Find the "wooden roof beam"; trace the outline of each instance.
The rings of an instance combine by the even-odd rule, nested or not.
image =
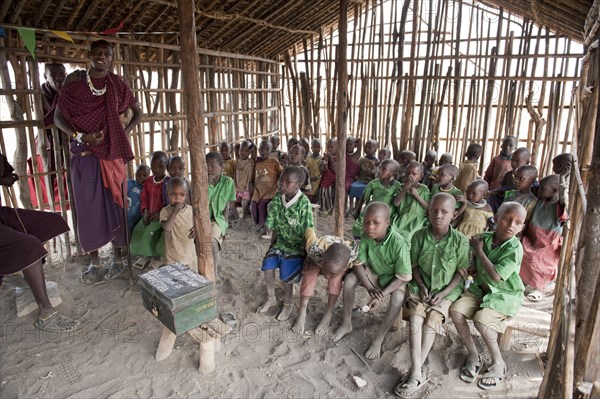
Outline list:
[[[90,18],[100,2],[100,0],[94,0],[87,8],[84,14],[77,25],[77,26],[76,30],[80,31],[83,30],[89,18]]]
[[[25,4],[25,0],[19,0],[15,5],[15,7],[14,12],[10,15],[9,20],[10,23],[16,23],[21,12]]]
[[[51,0],[45,0],[44,2],[39,9],[38,9],[35,17],[33,26],[36,27],[40,25],[40,23],[44,16],[50,3],[51,3]]]
[[[56,8],[51,18],[49,25],[50,27],[54,26],[66,1],[67,0],[60,0],[56,7]]]

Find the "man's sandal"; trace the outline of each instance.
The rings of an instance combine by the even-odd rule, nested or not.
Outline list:
[[[63,332],[69,332],[75,330],[80,324],[80,322],[62,315],[55,311],[51,315],[44,318],[39,317],[37,321],[34,323],[35,327],[43,331],[56,333]]]
[[[496,388],[501,381],[505,378],[507,370],[506,365],[500,366],[493,364],[488,370],[487,372],[483,374],[481,378],[478,382],[478,387],[484,390],[492,390]],[[484,382],[487,379],[491,379],[494,381],[491,384]]]
[[[104,275],[104,280],[108,281],[113,280],[117,278],[122,274],[125,269],[125,267],[123,263],[113,263]]]
[[[429,380],[426,375],[422,372],[420,378],[415,378],[408,376],[405,378],[403,378],[395,388],[394,393],[398,396],[406,398],[410,397],[420,390],[426,385]]]
[[[477,378],[481,370],[482,366],[481,356],[479,356],[479,360],[477,362],[473,362],[468,359],[465,364],[460,371],[460,379],[468,383],[473,383]]]
[[[87,270],[81,274],[80,279],[81,282],[85,284],[91,284],[97,281],[100,274],[101,268],[102,267],[98,265],[94,265],[94,263],[90,264]]]

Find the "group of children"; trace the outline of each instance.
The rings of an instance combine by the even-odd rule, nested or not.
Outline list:
[[[276,316],[278,320],[289,320],[294,309],[293,284],[300,283],[299,314],[291,329],[298,333],[304,333],[309,300],[313,296],[319,274],[327,279],[328,306],[315,331],[320,335],[327,334],[337,299],[343,292],[343,319],[331,338],[336,342],[351,332],[356,287],[365,287],[371,299],[359,310],[364,313],[389,298],[387,310],[365,357],[373,360],[380,356],[384,337],[403,309],[402,317],[410,322],[411,370],[398,384],[394,393],[404,397],[411,396],[425,385],[427,378],[422,368],[437,334],[443,334],[443,324],[451,318],[468,351],[466,362],[459,372],[464,382],[475,382],[483,368],[481,358],[470,334],[467,319],[472,319],[488,348],[493,362],[477,383],[481,389],[494,389],[507,373],[498,345],[498,335],[504,332],[508,320],[517,314],[526,292],[531,301],[540,300],[546,287],[555,277],[560,250],[562,225],[565,220],[565,185],[572,166],[571,154],[561,154],[553,159],[554,174],[537,181],[537,169],[529,164],[529,150],[517,147],[517,139],[508,135],[503,141],[501,152],[488,167],[482,180],[478,175],[478,162],[483,148],[474,142],[468,146],[463,164],[457,168],[449,154],[443,154],[438,161],[435,151],[428,151],[423,162],[416,162],[416,153],[406,150],[399,154],[400,163],[391,158],[388,150],[377,151],[377,142],[370,140],[365,143],[365,155],[355,160],[361,142],[350,138],[346,144],[349,165],[354,161],[356,176],[345,175],[349,213],[355,218],[351,241],[330,235],[317,237],[311,203],[319,202],[322,211],[330,212],[335,194],[334,188],[337,141],[328,139],[325,154],[321,155],[320,140],[306,141],[288,143],[289,154],[281,153],[277,136],[258,145],[246,140],[233,147],[223,142],[219,151],[207,154],[209,203],[214,253],[218,255],[224,234],[240,218],[236,207],[241,206],[243,218],[251,214],[263,237],[270,239],[271,244],[262,263],[267,298],[257,311],[264,314],[277,305],[275,294],[276,268],[284,288],[283,305]],[[151,165],[152,177],[142,165],[130,189],[131,207],[138,205],[140,212],[132,222],[132,253],[150,257],[165,256],[167,261],[178,261],[195,269],[194,234],[187,182],[183,176],[183,159],[158,152],[153,154]],[[141,200],[131,198],[134,189]]]

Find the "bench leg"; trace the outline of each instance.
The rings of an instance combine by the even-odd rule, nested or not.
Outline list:
[[[202,374],[208,374],[215,369],[215,338],[210,338],[204,342],[199,344],[200,359],[199,364],[199,372]]]
[[[159,343],[155,357],[157,361],[161,361],[167,358],[171,353],[173,349],[175,342],[177,336],[170,331],[167,327],[164,327]]]
[[[503,334],[501,334],[500,339],[499,346],[501,350],[505,351],[510,349],[510,345],[512,340],[513,330],[513,328],[509,327],[508,326]]]

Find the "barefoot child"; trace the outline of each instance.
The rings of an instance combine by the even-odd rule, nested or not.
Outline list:
[[[175,177],[170,179],[167,185],[167,193],[169,204],[160,211],[160,221],[164,231],[165,247],[165,263],[170,264],[176,262],[181,263],[197,273],[198,269],[196,251],[194,240],[195,234],[194,230],[193,211],[191,206],[185,203],[188,193],[187,183],[180,177]]]
[[[524,253],[520,275],[523,281],[531,291],[527,295],[527,299],[533,302],[543,299],[546,286],[556,278],[557,270],[563,238],[562,233],[562,227],[568,217],[565,208],[565,184],[560,181],[568,172],[564,171],[562,175],[551,175],[541,180],[537,203],[533,211],[531,219],[526,228],[522,238],[522,242]]]
[[[305,173],[305,177],[301,186],[301,191],[307,196],[311,193],[312,189],[311,183],[308,170],[303,164],[305,156],[304,147],[296,143],[290,150],[289,157],[289,165],[298,167],[302,169]]]
[[[411,367],[408,376],[401,381],[395,389],[396,394],[403,397],[411,396],[426,385],[427,378],[422,371],[422,367],[434,342],[436,334],[444,335],[443,323],[449,320],[448,312],[451,304],[460,296],[463,290],[463,278],[459,272],[460,268],[466,272],[469,266],[469,242],[461,233],[451,228],[450,223],[457,215],[455,198],[448,193],[438,193],[432,197],[428,214],[430,225],[416,232],[411,239],[411,259],[413,280],[408,284],[409,290],[402,317],[409,322],[410,330],[409,337],[411,361]]]
[[[336,177],[335,173],[337,146],[337,141],[334,137],[327,141],[326,151],[321,162],[321,166],[322,176],[318,198],[321,213],[332,215],[334,209],[335,183]]]
[[[322,174],[321,173],[321,162],[322,158],[321,153],[321,142],[317,139],[313,139],[311,145],[311,149],[312,153],[306,158],[306,166],[308,170],[311,184],[311,192],[308,196],[312,203],[317,203],[317,196],[321,181]]]
[[[327,280],[328,304],[327,309],[315,331],[319,335],[325,335],[328,330],[334,307],[341,291],[344,274],[350,265],[357,257],[357,247],[351,242],[345,241],[333,235],[327,235],[317,238],[314,228],[308,228],[305,233],[305,245],[307,256],[304,263],[300,288],[300,308],[298,318],[292,329],[295,333],[304,334],[308,303],[314,292],[319,275],[323,275]]]
[[[355,292],[358,285],[365,287],[369,293],[371,299],[367,306],[373,307],[390,295],[389,305],[378,331],[365,355],[366,359],[375,359],[380,357],[384,336],[391,327],[398,316],[404,301],[406,284],[411,280],[410,248],[409,243],[394,229],[390,225],[390,208],[382,202],[372,202],[365,208],[364,227],[360,242],[358,257],[350,273],[345,276],[343,292],[343,322],[332,337],[334,342],[339,340],[352,331],[351,315],[354,304]]]
[[[464,193],[465,193],[468,186],[471,182],[477,179],[478,175],[478,162],[482,152],[482,145],[475,143],[471,143],[467,148],[465,155],[465,162],[461,165],[456,179],[454,185]]]
[[[131,242],[131,254],[142,256],[135,262],[133,266],[140,269],[147,267],[154,269],[162,265],[161,258],[164,253],[164,239],[162,227],[159,220],[160,210],[167,205],[166,185],[170,179],[166,176],[167,164],[167,154],[161,151],[155,151],[152,156],[150,167],[153,175],[145,181],[141,197],[141,206],[142,220],[137,224],[132,233]]]
[[[262,141],[259,147],[259,151],[260,157],[257,158],[255,163],[253,184],[254,184],[251,207],[251,211],[255,222],[258,226],[258,230],[263,234],[267,234],[265,223],[267,216],[267,207],[278,190],[277,184],[279,176],[283,170],[278,160],[269,156],[272,148],[268,141]]]
[[[394,178],[399,166],[395,160],[389,159],[385,159],[381,164],[379,168],[379,178],[371,181],[365,189],[363,194],[357,204],[354,214],[355,222],[352,228],[353,237],[355,241],[359,240],[363,231],[363,226],[364,212],[360,212],[364,203],[365,206],[374,201],[379,201],[384,203],[392,209],[394,195],[400,190],[401,186]]]
[[[239,155],[235,165],[235,178],[236,200],[236,205],[234,208],[237,214],[237,206],[242,206],[242,217],[245,218],[250,216],[250,203],[252,194],[251,190],[252,180],[254,172],[254,160],[250,157],[251,143],[247,141],[243,141],[240,146]]]
[[[218,268],[220,261],[220,253],[222,246],[223,239],[227,231],[228,225],[227,218],[229,214],[229,208],[230,202],[235,201],[235,184],[232,178],[222,175],[224,162],[220,154],[216,152],[209,152],[206,156],[207,171],[208,177],[208,195],[209,209],[211,224],[212,248],[215,269],[217,272],[217,278],[219,279]]]
[[[429,205],[430,193],[426,186],[418,182],[422,179],[423,166],[420,162],[413,161],[407,167],[403,184],[397,195],[394,197],[393,204],[395,208],[391,221],[392,225],[405,239],[409,240],[415,232],[423,227],[426,222],[426,211]]]
[[[461,338],[468,350],[468,357],[465,365],[460,372],[460,378],[466,382],[474,382],[482,368],[482,361],[471,335],[466,319],[472,319],[476,328],[481,335],[491,355],[492,363],[478,383],[479,388],[486,390],[494,389],[506,376],[506,365],[502,357],[498,343],[500,334],[505,332],[507,319],[517,314],[523,300],[524,287],[519,274],[523,252],[521,244],[516,236],[523,228],[526,216],[526,209],[516,202],[504,202],[497,213],[497,227],[495,232],[487,232],[471,238],[470,243],[475,253],[477,274],[469,288],[450,308],[450,315]]]
[[[491,191],[501,186],[503,177],[507,172],[512,170],[511,163],[511,157],[514,150],[517,145],[517,140],[515,136],[509,135],[503,139],[500,154],[493,158],[484,175],[484,179],[488,182]]]
[[[488,190],[488,183],[484,180],[479,179],[474,181],[467,187],[466,194],[468,202],[467,206],[462,213],[457,218],[456,228],[468,238],[486,231],[488,227],[488,222],[494,215],[492,210],[485,200],[485,196]]]
[[[274,287],[275,275],[275,268],[280,270],[279,276],[284,285],[284,295],[283,306],[277,317],[278,320],[283,321],[288,319],[293,309],[292,295],[294,283],[299,281],[305,254],[304,234],[307,228],[314,228],[312,210],[309,199],[299,190],[304,178],[304,171],[298,167],[290,166],[283,171],[279,184],[279,192],[273,200],[265,225],[273,231],[270,248],[265,256],[261,269],[264,273],[267,295],[267,299],[258,309],[258,313],[265,313],[276,304]]]
[[[349,191],[349,197],[354,201],[360,199],[368,183],[373,180],[376,176],[375,172],[378,165],[379,161],[375,155],[378,145],[376,140],[368,140],[365,145],[365,155],[359,159],[359,171],[355,181],[351,185]]]
[[[515,189],[507,191],[504,196],[504,201],[517,202],[524,206],[527,211],[527,216],[526,223],[528,223],[532,215],[533,210],[537,202],[537,198],[532,194],[531,188],[538,175],[537,168],[531,165],[525,165],[518,168],[515,172],[515,176],[513,183]]]
[[[134,228],[141,219],[141,193],[145,182],[150,174],[150,169],[147,165],[141,164],[136,170],[135,179],[128,179],[128,188],[127,195],[128,199],[127,216],[127,224],[130,237]]]

